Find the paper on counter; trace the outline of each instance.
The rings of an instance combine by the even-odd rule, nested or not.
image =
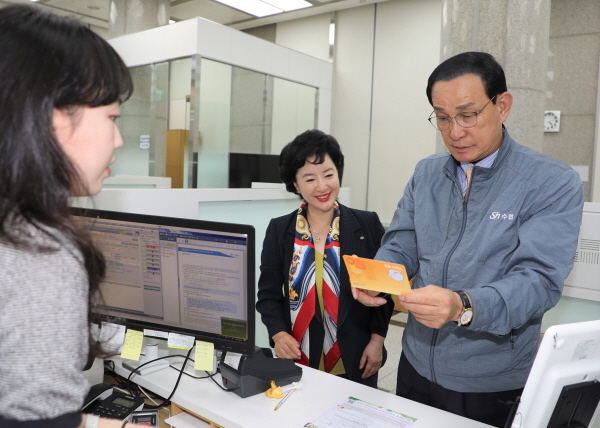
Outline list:
[[[171,417],[167,418],[164,422],[170,425],[174,428],[205,428],[210,426],[210,424],[187,413],[183,412]]]
[[[349,397],[327,411],[323,415],[302,426],[312,428],[403,428],[410,427],[417,419],[383,407],[352,397]]]

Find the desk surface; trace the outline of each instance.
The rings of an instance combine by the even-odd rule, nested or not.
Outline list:
[[[422,428],[487,428],[491,426],[461,417],[379,390],[362,385],[303,366],[303,375],[300,381],[304,387],[294,393],[279,410],[274,411],[275,406],[280,400],[270,399],[261,393],[250,397],[241,398],[232,392],[223,391],[209,379],[194,379],[184,375],[181,380],[177,391],[171,401],[226,428],[255,428],[268,426],[282,428],[299,428],[350,396],[393,410],[418,419],[412,426]],[[168,368],[142,376],[134,375],[130,380],[164,397],[168,397],[176,381],[178,371]],[[130,372],[122,367],[120,358],[114,358],[116,373],[127,378]],[[221,384],[221,377],[218,373],[214,378]]]

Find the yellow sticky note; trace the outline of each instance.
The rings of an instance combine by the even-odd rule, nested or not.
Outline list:
[[[212,343],[200,341],[196,341],[194,369],[197,370],[212,371],[214,368],[214,344]]]
[[[134,360],[137,361],[139,360],[143,342],[144,333],[139,331],[128,329],[125,338],[122,349],[121,358]]]

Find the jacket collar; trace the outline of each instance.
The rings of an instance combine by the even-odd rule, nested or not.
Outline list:
[[[340,209],[340,233],[343,234],[343,232],[352,232],[361,229],[361,227],[357,220],[350,210],[345,206],[339,203]],[[296,218],[298,210],[295,210],[290,216],[290,221],[286,233],[288,234],[295,235]]]
[[[493,164],[490,168],[479,168],[477,171],[477,176],[481,179],[486,179],[491,177],[504,163],[512,151],[516,143],[510,136],[507,129],[502,124],[502,128],[504,137],[496,158]],[[450,154],[448,160],[444,166],[444,169],[452,176],[456,176],[456,168],[459,163]]]

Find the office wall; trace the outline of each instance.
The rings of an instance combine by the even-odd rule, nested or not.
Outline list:
[[[332,103],[332,133],[339,141],[345,156],[345,172],[343,176],[343,185],[352,188],[352,207],[366,209],[367,189],[369,178],[369,169],[370,141],[373,56],[375,17],[375,7],[371,5],[337,12],[336,17],[333,90]]]
[[[331,13],[324,14],[300,19],[278,23],[276,29],[275,43],[304,53],[326,61],[330,60],[329,55],[329,45],[328,41],[329,35],[329,26],[332,20],[335,19],[335,14]]]
[[[345,186],[352,188],[352,207],[376,211],[384,222],[390,221],[401,193],[418,160],[435,152],[435,130],[426,121],[431,109],[425,96],[426,78],[439,62],[442,0],[398,0],[335,12],[335,37],[331,132],[339,141],[346,157],[346,164],[343,181]],[[306,53],[324,56],[329,43],[326,34],[330,14],[277,24],[277,42]]]
[[[553,0],[551,9],[548,66],[546,86],[546,110],[561,110],[560,133],[544,133],[543,152],[560,159],[571,165],[581,165],[589,168],[588,181],[583,183],[587,200],[600,201],[591,194],[591,187],[594,158],[594,146],[598,106],[598,75],[600,55],[600,2],[596,0]],[[600,196],[600,183],[597,183],[595,193]]]
[[[419,160],[434,153],[437,131],[426,121],[432,109],[427,100],[425,93],[428,76],[439,63],[441,31],[441,0],[404,0],[382,3],[377,6],[375,44],[371,143],[367,209],[378,212],[383,222],[390,222],[398,201]]]

